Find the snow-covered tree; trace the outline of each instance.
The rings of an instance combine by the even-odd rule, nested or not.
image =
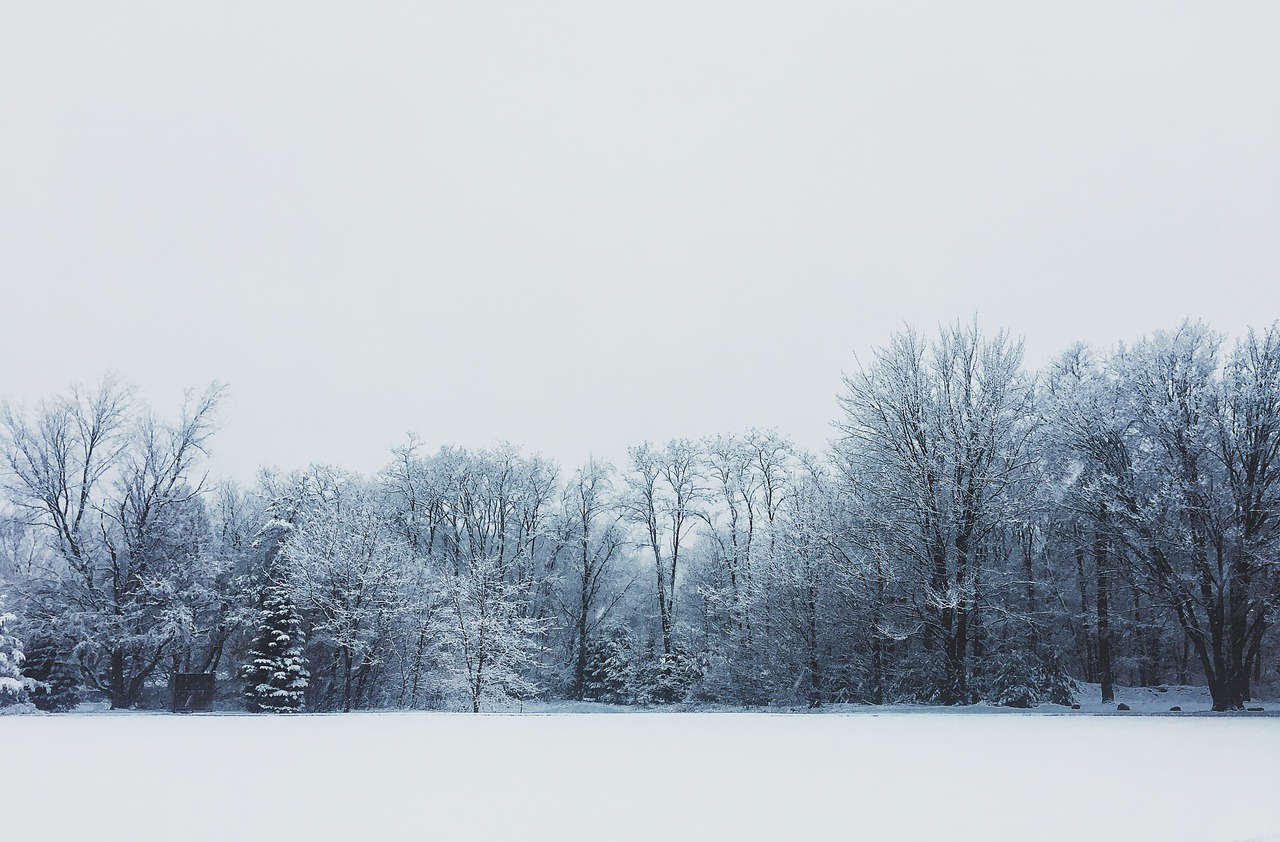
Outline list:
[[[1064,352],[1049,368],[1041,380],[1040,411],[1046,420],[1042,469],[1046,473],[1045,514],[1041,522],[1058,533],[1057,551],[1074,556],[1081,618],[1086,624],[1079,641],[1086,678],[1099,682],[1102,702],[1114,702],[1114,680],[1112,596],[1118,582],[1115,498],[1133,498],[1137,493],[1129,449],[1131,422],[1123,397],[1123,385],[1100,355],[1079,344]]]
[[[264,589],[258,633],[250,650],[250,659],[241,669],[239,677],[245,682],[244,696],[248,710],[256,712],[288,713],[303,710],[309,678],[304,651],[305,638],[301,619],[287,588],[272,583]]]
[[[401,667],[401,695],[410,698],[433,695],[437,704],[461,703],[477,711],[483,703],[528,696],[548,686],[544,679],[559,665],[551,664],[549,638],[564,583],[554,570],[565,552],[564,526],[553,518],[558,492],[556,466],[541,458],[525,456],[508,444],[487,451],[445,447],[430,456],[419,456],[414,438],[394,451],[395,459],[382,474],[386,516],[406,549],[407,574],[401,585],[401,608],[390,650]]]
[[[564,567],[564,592],[560,605],[570,634],[568,641],[572,670],[567,691],[572,698],[583,699],[588,690],[586,673],[596,633],[605,624],[635,581],[635,577],[619,581],[615,573],[626,542],[621,524],[622,512],[614,493],[612,465],[592,459],[577,471],[566,485],[561,499],[557,530],[556,552]]]
[[[214,415],[223,391],[216,383],[200,395],[189,394],[177,422],[162,421],[136,399],[130,389],[109,376],[94,390],[76,388],[27,412],[5,404],[0,415],[6,485],[15,508],[43,531],[47,553],[23,587],[28,622],[52,639],[69,641],[84,682],[107,696],[115,709],[137,705],[148,682],[169,656],[209,629],[196,617],[207,603],[213,576],[206,564],[208,521],[203,508],[203,479],[194,470],[214,429]]]
[[[66,653],[61,651],[55,641],[46,639],[27,642],[23,674],[37,684],[31,692],[31,701],[39,709],[51,712],[63,712],[75,708],[81,700],[81,687],[78,669],[70,662]]]
[[[356,474],[317,465],[307,471],[308,500],[296,526],[291,528],[280,552],[283,579],[287,581],[301,612],[310,623],[312,682],[317,705],[349,711],[369,697],[378,671],[387,657],[387,637],[395,628],[395,617],[402,609],[403,581],[408,561],[408,546],[379,502],[375,487]],[[316,664],[332,663],[332,670],[321,673]]]
[[[641,531],[641,543],[652,557],[656,584],[655,593],[661,634],[662,654],[671,658],[676,654],[677,588],[679,584],[681,553],[687,549],[697,524],[705,521],[706,485],[702,473],[703,453],[698,443],[685,439],[675,439],[660,449],[646,443],[629,449],[629,471],[627,478],[626,512],[629,521]]]
[[[503,447],[490,451],[443,450],[433,461],[440,491],[440,516],[435,533],[431,560],[441,572],[448,606],[448,652],[454,677],[464,689],[471,710],[479,711],[484,702],[526,697],[541,689],[537,679],[553,605],[549,567],[554,561],[555,551],[550,514],[555,501],[556,473],[554,466],[538,458],[525,458],[513,447]]]
[[[11,627],[17,617],[5,611],[3,599],[0,599],[0,708],[29,704],[31,695],[40,686],[37,682],[23,674],[22,669],[25,659],[21,642],[12,632]]]
[[[1206,676],[1216,710],[1240,709],[1251,695],[1250,682],[1274,598],[1274,548],[1280,533],[1280,334],[1274,326],[1260,337],[1252,332],[1224,362],[1220,349],[1223,338],[1201,323],[1187,321],[1173,332],[1159,332],[1117,355],[1114,365],[1125,386],[1132,425],[1117,451],[1123,470],[1138,479],[1115,487],[1108,504],[1116,513],[1117,534],[1152,594],[1173,611]]]
[[[1034,460],[1029,446],[1034,425],[1031,382],[1022,370],[1022,345],[1003,332],[986,338],[976,323],[945,327],[931,343],[910,329],[895,334],[867,366],[844,378],[837,460],[847,482],[861,491],[862,498],[876,501],[893,556],[909,561],[916,574],[916,598],[928,648],[941,655],[935,697],[948,704],[971,702],[975,696],[968,682],[982,602],[980,590],[991,532],[1003,523],[1012,502],[1010,494]]]
[[[635,642],[627,628],[621,625],[611,625],[589,640],[580,699],[616,704],[634,703],[637,699],[636,676],[638,655]]]

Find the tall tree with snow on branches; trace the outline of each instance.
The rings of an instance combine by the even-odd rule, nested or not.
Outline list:
[[[40,687],[39,683],[22,675],[22,666],[25,659],[20,640],[9,631],[10,625],[17,619],[14,615],[3,610],[3,602],[0,600],[0,708],[29,704],[30,693]]]
[[[241,678],[247,683],[244,694],[248,710],[255,712],[289,713],[301,711],[305,703],[304,693],[310,681],[303,650],[305,639],[301,619],[287,590],[279,585],[269,585],[264,592],[260,627],[250,653],[250,660],[241,670]]]

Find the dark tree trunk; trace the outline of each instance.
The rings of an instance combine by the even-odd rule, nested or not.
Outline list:
[[[588,617],[591,607],[591,587],[593,572],[590,556],[590,539],[589,528],[590,520],[585,510],[582,515],[581,553],[582,575],[579,600],[576,634],[577,638],[572,697],[580,701],[584,698],[588,637]]]
[[[969,537],[967,532],[962,531],[955,540],[957,608],[951,650],[953,662],[950,668],[954,697],[950,704],[967,704],[972,701],[969,696],[968,677],[969,626],[972,598],[970,594],[971,576]]]
[[[125,654],[122,649],[116,648],[111,651],[109,670],[109,688],[110,708],[115,709],[123,709],[129,707],[130,702],[128,695],[125,674]]]
[[[809,674],[809,707],[815,708],[821,705],[821,669],[818,654],[819,645],[818,630],[817,593],[811,579],[807,589],[806,612],[806,634],[808,638],[809,658],[808,668]]]
[[[1114,696],[1109,619],[1109,591],[1110,567],[1105,534],[1099,528],[1095,533],[1094,556],[1095,554],[1098,674],[1101,685],[1101,699],[1103,703],[1114,702]],[[1105,515],[1100,520],[1100,524],[1105,522]]]
[[[347,648],[343,647],[341,652],[342,656],[343,684],[343,711],[348,713],[351,709],[352,660],[350,651]]]
[[[1031,651],[1036,651],[1039,647],[1039,641],[1037,615],[1038,609],[1035,584],[1035,574],[1033,561],[1034,547],[1034,531],[1028,526],[1022,535],[1021,546],[1025,587],[1025,607],[1028,626],[1028,645]]]
[[[577,631],[577,649],[575,663],[573,685],[573,698],[580,701],[584,698],[585,684],[585,675],[587,659],[587,627],[585,608],[579,619]]]
[[[931,585],[935,593],[942,603],[935,632],[942,645],[943,659],[943,685],[940,689],[940,700],[943,704],[952,705],[960,703],[961,697],[959,691],[961,680],[961,655],[957,652],[956,611],[949,596],[950,580],[945,546],[940,544],[934,547]]]
[[[971,642],[972,662],[975,668],[979,668],[987,654],[987,630],[983,623],[983,616],[981,611],[982,599],[982,585],[981,572],[985,566],[986,553],[985,548],[978,557],[980,562],[975,565],[972,575],[973,579],[972,583],[973,597],[971,607],[971,613],[969,637]]]
[[[1133,650],[1134,654],[1135,682],[1138,686],[1148,687],[1160,684],[1161,662],[1160,628],[1149,613],[1150,603],[1142,601],[1142,590],[1135,581],[1132,588],[1133,610],[1132,616],[1133,626]]]
[[[885,590],[883,571],[880,566],[880,561],[877,556],[876,568],[875,593],[874,603],[872,607],[871,644],[872,667],[871,672],[871,704],[879,705],[883,704],[883,678],[884,640],[879,630],[881,623],[881,612],[884,606]]]
[[[1085,551],[1083,536],[1079,535],[1075,551],[1077,580],[1079,593],[1081,630],[1079,643],[1083,674],[1085,681],[1092,682],[1097,679],[1095,636],[1092,629],[1091,612],[1088,605],[1087,580],[1085,569]]]

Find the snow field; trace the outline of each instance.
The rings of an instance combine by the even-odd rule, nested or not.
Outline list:
[[[1013,840],[1242,842],[1280,836],[1280,719],[1236,717],[957,716],[945,713],[822,715],[636,713],[624,715],[484,715],[409,713],[282,717],[260,716],[76,715],[0,718],[0,741],[12,758],[4,790],[6,837],[109,840],[194,839],[502,839],[724,839]]]

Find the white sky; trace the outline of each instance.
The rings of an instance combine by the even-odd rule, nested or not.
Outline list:
[[[591,452],[619,459],[628,443],[773,425],[811,448],[826,442],[840,373],[905,321],[927,328],[978,311],[984,323],[1024,334],[1035,366],[1077,338],[1109,345],[1196,315],[1233,334],[1280,315],[1280,3],[1023,3],[682,3],[356,3],[2,3],[0,14],[0,395],[31,400],[117,368],[167,411],[183,389],[218,378],[232,387],[215,447],[218,469],[248,480],[259,462],[293,467],[317,460],[373,471],[409,429],[431,446],[510,440],[573,465]]]

